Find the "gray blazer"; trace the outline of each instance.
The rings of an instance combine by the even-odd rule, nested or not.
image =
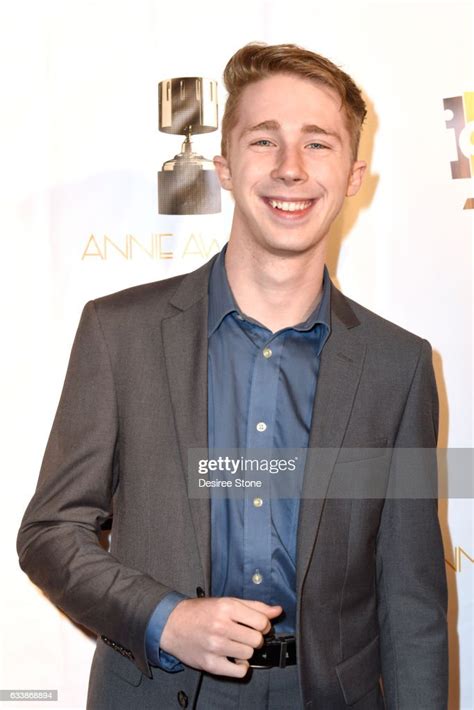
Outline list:
[[[21,567],[58,607],[99,636],[90,677],[88,708],[102,710],[193,707],[202,674],[191,668],[173,674],[148,666],[144,642],[148,620],[158,602],[172,589],[193,597],[198,585],[210,591],[210,502],[187,497],[187,449],[207,446],[207,291],[211,261],[193,273],[129,289],[86,304],[76,336],[62,395],[44,458],[37,489],[27,509],[17,538]],[[322,355],[309,447],[324,447],[324,455],[307,460],[297,539],[297,627],[299,670],[305,710],[373,710],[383,708],[442,710],[447,707],[447,594],[443,551],[435,500],[355,499],[327,496],[331,486],[348,472],[342,447],[432,447],[436,446],[438,406],[429,344],[351,301],[331,286],[332,331]],[[98,543],[98,533],[114,515],[110,553]]]

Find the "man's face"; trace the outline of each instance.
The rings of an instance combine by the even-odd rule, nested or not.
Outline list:
[[[237,123],[231,131],[227,160],[216,156],[215,165],[223,188],[233,191],[235,207],[231,239],[237,239],[251,249],[262,249],[269,253],[284,255],[294,255],[320,248],[333,221],[341,209],[345,197],[356,193],[360,186],[365,166],[362,161],[353,162],[350,137],[338,95],[331,89],[294,75],[278,74],[246,86],[240,98]]]

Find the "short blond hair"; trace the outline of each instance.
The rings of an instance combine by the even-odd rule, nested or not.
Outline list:
[[[240,96],[247,85],[280,73],[292,74],[315,82],[333,89],[341,99],[341,106],[345,111],[347,126],[351,139],[353,159],[356,161],[362,126],[367,113],[366,105],[359,89],[350,76],[329,60],[322,56],[293,44],[270,45],[254,42],[246,45],[240,49],[231,57],[224,70],[224,82],[228,95],[222,122],[221,153],[227,159],[230,134],[238,119],[237,115]]]

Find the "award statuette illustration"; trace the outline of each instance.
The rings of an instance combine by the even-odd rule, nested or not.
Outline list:
[[[212,80],[199,77],[187,77],[164,80],[159,83],[159,131],[186,136],[181,152],[172,159],[165,162],[158,174],[158,210],[160,214],[184,215],[189,214],[208,214],[221,212],[221,199],[220,186],[212,160],[207,159],[193,151],[191,136],[198,134],[212,132],[218,128],[217,82]]]

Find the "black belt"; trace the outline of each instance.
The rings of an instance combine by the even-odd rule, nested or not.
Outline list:
[[[250,668],[265,668],[276,667],[283,668],[297,663],[296,652],[296,640],[294,636],[286,635],[288,636],[270,637],[266,637],[264,644],[261,648],[256,649],[249,661]]]

